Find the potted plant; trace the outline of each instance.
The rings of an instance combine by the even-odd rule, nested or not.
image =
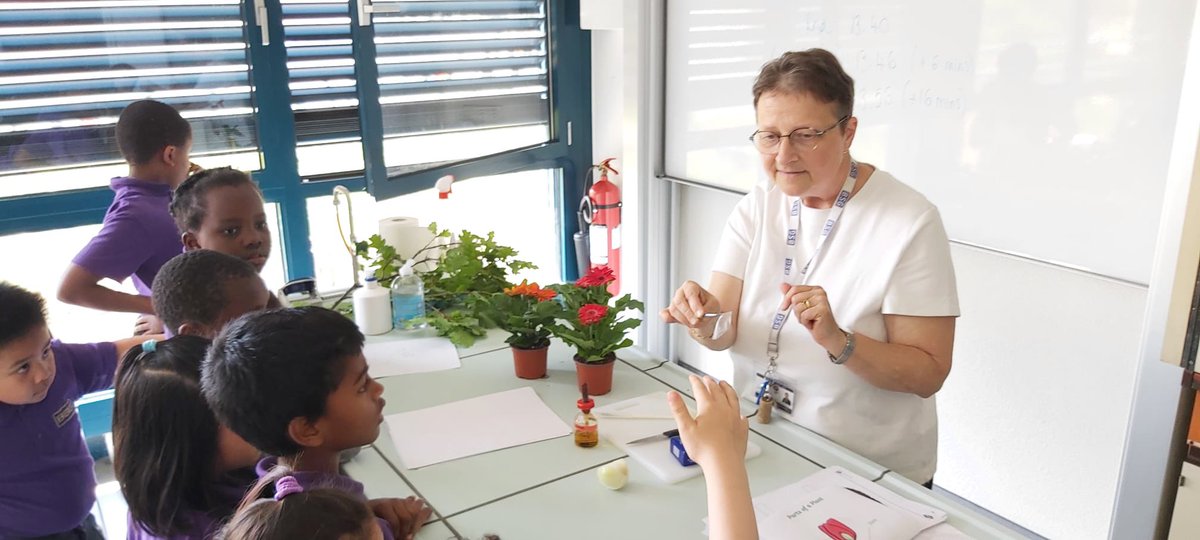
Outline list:
[[[626,336],[626,332],[641,325],[641,320],[635,316],[621,318],[624,312],[631,309],[642,310],[643,304],[626,294],[610,305],[612,295],[606,288],[614,279],[612,270],[604,266],[594,268],[573,284],[558,285],[552,288],[562,295],[566,313],[551,326],[552,334],[576,349],[575,360],[579,385],[587,383],[592,395],[605,395],[611,390],[613,369],[616,358],[615,352],[634,343]]]
[[[514,248],[497,243],[493,231],[482,236],[463,229],[456,237],[448,230],[440,230],[435,222],[428,227],[435,237],[417,253],[415,264],[437,263],[433,269],[419,272],[423,280],[427,314],[422,320],[459,347],[470,347],[476,339],[485,335],[488,329],[496,326],[482,298],[500,292],[510,284],[508,277],[524,270],[538,268],[534,264],[517,258],[518,253]],[[373,235],[366,241],[360,241],[356,246],[356,254],[364,260],[366,268],[374,273],[381,285],[388,286],[406,261],[379,235]]]
[[[510,333],[506,341],[513,351],[515,376],[525,379],[538,379],[546,376],[547,350],[550,344],[550,328],[563,311],[561,305],[553,300],[558,294],[553,290],[542,288],[537,284],[523,280],[521,284],[506,288],[501,292],[483,297],[498,327]]]

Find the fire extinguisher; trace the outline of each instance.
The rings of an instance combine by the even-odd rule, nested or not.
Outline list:
[[[576,245],[581,274],[591,268],[606,266],[612,269],[615,280],[608,287],[609,292],[616,295],[620,289],[621,205],[620,188],[608,179],[608,173],[620,174],[610,163],[616,158],[608,158],[591,168],[600,172],[600,178],[593,183],[589,181],[585,187],[588,195],[581,200],[579,212],[581,233],[586,223],[587,234],[576,233]],[[586,266],[580,251],[581,246],[585,248],[588,258]]]

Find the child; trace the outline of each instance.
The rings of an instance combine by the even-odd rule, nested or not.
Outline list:
[[[713,540],[751,540],[759,538],[744,461],[749,431],[748,420],[741,416],[737,392],[727,383],[690,375],[690,381],[697,404],[698,414],[693,418],[677,391],[668,392],[667,398],[679,429],[679,435],[689,456],[703,468],[706,485],[709,514],[709,538]]]
[[[53,339],[47,325],[44,302],[41,296],[11,284],[0,282],[0,440],[0,515],[0,537],[103,538],[90,512],[95,500],[93,462],[83,439],[74,401],[84,394],[108,388],[112,385],[117,357],[147,338],[129,338],[113,343],[65,344]]]
[[[210,249],[246,260],[260,273],[264,267],[271,250],[272,239],[264,208],[264,202],[260,191],[248,174],[228,167],[202,170],[190,176],[176,189],[170,205],[170,213],[182,235],[182,243],[187,250]]]
[[[215,251],[203,249],[184,253],[167,262],[160,270],[153,286],[153,304],[168,333],[174,335],[193,335],[212,339],[225,324],[243,314],[267,308],[270,295],[255,269],[246,261]]]
[[[248,314],[229,324],[215,339],[203,369],[203,391],[219,420],[260,450],[278,458],[278,463],[296,471],[292,474],[303,487],[333,487],[364,499],[363,485],[337,473],[340,451],[371,443],[377,438],[383,418],[382,386],[370,378],[362,349],[364,338],[353,322],[335,311],[315,307],[279,309]],[[432,510],[411,497],[408,501],[393,499],[368,502],[377,517],[393,516],[390,523],[381,524],[385,538],[406,537],[416,532]],[[276,460],[271,457],[258,464],[262,476]]]
[[[341,490],[326,488],[305,489],[294,476],[287,475],[289,471],[284,467],[277,467],[277,472],[261,479],[223,531],[221,537],[230,540],[289,540],[299,538],[314,540],[369,539],[380,540],[384,538],[380,528],[370,510],[361,499]],[[270,484],[274,484],[274,498],[260,499],[261,494]]]
[[[116,137],[119,148],[129,167],[128,176],[113,178],[110,185],[116,195],[105,216],[101,230],[74,258],[59,287],[58,298],[64,302],[107,311],[154,314],[150,298],[152,282],[160,267],[168,260],[183,251],[179,236],[168,210],[172,190],[186,178],[189,168],[189,155],[192,138],[190,125],[170,106],[156,101],[144,100],[132,103],[122,111],[116,126]],[[99,284],[100,279],[107,278],[120,282],[131,275],[138,294],[129,294],[113,290]],[[156,321],[139,326],[139,331],[161,332]]]
[[[259,452],[219,423],[200,392],[200,367],[210,343],[208,339],[192,336],[178,336],[161,342],[148,341],[139,349],[133,349],[122,360],[115,391],[113,424],[115,473],[129,510],[128,538],[132,540],[166,539],[177,540],[204,540],[212,537],[255,481],[254,465],[260,457]]]

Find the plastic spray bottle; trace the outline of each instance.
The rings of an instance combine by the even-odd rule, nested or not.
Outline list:
[[[409,259],[399,271],[399,276],[393,280],[391,288],[391,303],[394,328],[401,329],[410,329],[423,328],[425,323],[411,324],[410,320],[425,316],[424,288],[422,279],[413,269],[414,259]]]

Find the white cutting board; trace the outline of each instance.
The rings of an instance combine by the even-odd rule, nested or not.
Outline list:
[[[651,442],[631,445],[625,443],[647,436],[657,434],[676,427],[664,392],[657,392],[596,408],[593,413],[597,415],[601,435],[649,470],[663,483],[672,484],[702,474],[699,465],[681,466],[670,452],[669,441],[665,438]],[[752,441],[747,445],[746,460],[761,454],[761,448]]]

